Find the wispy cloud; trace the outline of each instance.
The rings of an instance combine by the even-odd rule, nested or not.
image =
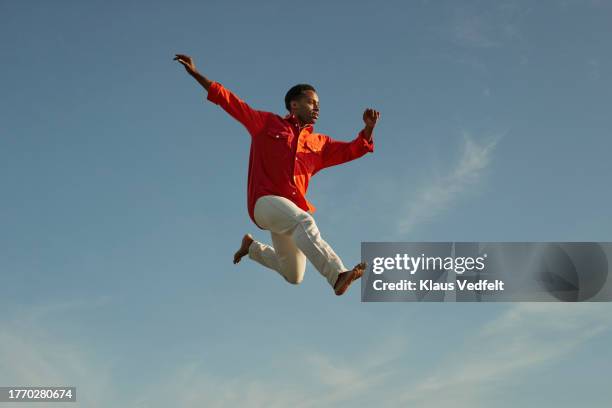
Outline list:
[[[365,395],[380,388],[385,388],[385,380],[389,379],[393,373],[390,363],[398,354],[407,349],[405,338],[389,335],[384,339],[383,344],[369,345],[357,356],[353,356],[348,360],[335,355],[305,348],[299,354],[291,356],[277,356],[275,365],[278,369],[278,374],[268,378],[251,376],[246,372],[230,378],[224,378],[211,372],[207,368],[205,364],[192,362],[182,365],[162,379],[162,383],[151,386],[150,392],[142,392],[140,397],[131,405],[135,407],[162,407],[170,405],[185,407],[212,407],[227,408],[239,406],[252,408],[265,407],[285,407],[289,406],[301,408],[352,406]]]
[[[230,374],[220,374],[204,360],[177,362],[175,368],[159,374],[156,379],[143,386],[135,387],[117,383],[115,369],[84,344],[51,333],[27,319],[21,324],[3,322],[0,332],[0,383],[7,385],[77,385],[79,402],[74,407],[108,407],[152,408],[169,406],[192,407],[281,407],[292,406],[300,408],[356,406],[381,406],[457,407],[494,406],[494,400],[489,393],[503,392],[504,384],[521,381],[522,375],[543,364],[562,360],[593,338],[612,329],[612,315],[607,304],[526,303],[513,305],[472,334],[452,343],[453,354],[427,350],[428,358],[420,363],[408,334],[394,333],[362,345],[358,352],[346,354],[301,348],[298,354],[273,356],[270,366],[261,371],[256,367],[246,367]],[[397,363],[398,356],[407,356],[411,364]]]
[[[480,16],[476,15],[460,14],[455,16],[454,20],[451,26],[453,40],[460,45],[481,48],[499,47],[500,42],[493,37],[492,28],[488,22]]]
[[[399,397],[397,402],[403,404],[412,403],[424,407],[435,407],[446,406],[448,402],[453,401],[453,407],[491,406],[490,400],[487,404],[487,385],[490,392],[500,390],[495,385],[503,384],[512,381],[520,381],[517,373],[526,372],[533,368],[564,357],[592,338],[612,328],[612,316],[608,305],[599,303],[572,304],[550,303],[521,303],[511,307],[472,336],[468,336],[464,345],[456,347],[452,358]]]
[[[387,388],[387,383],[397,372],[392,363],[395,358],[406,351],[409,346],[407,339],[403,336],[396,336],[388,334],[382,341],[383,344],[378,344],[373,347],[369,346],[364,349],[359,357],[355,356],[348,362],[339,362],[337,357],[331,355],[316,353],[307,358],[310,368],[309,370],[315,382],[325,386],[319,388],[318,392],[313,393],[297,407],[303,408],[324,407],[335,407],[342,403],[352,406],[366,394],[378,393]]]
[[[0,383],[4,386],[77,386],[77,403],[68,406],[104,407],[111,406],[114,398],[111,363],[100,359],[85,345],[58,334],[59,325],[50,331],[49,324],[66,318],[66,313],[75,308],[96,307],[107,304],[107,296],[90,300],[74,300],[35,306],[19,312],[10,319],[0,320]]]
[[[187,362],[177,362],[174,368],[158,375],[156,379],[144,385],[126,387],[117,381],[117,370],[121,370],[120,362],[104,360],[90,345],[62,334],[60,327],[49,327],[48,322],[78,310],[101,307],[108,304],[108,296],[90,300],[76,299],[24,308],[12,317],[0,321],[0,384],[20,386],[77,386],[76,407],[164,407],[168,406],[193,407],[282,407],[293,406],[301,408],[335,406],[353,401],[384,382],[393,373],[385,367],[397,354],[406,349],[405,337],[391,334],[363,347],[364,356],[342,356],[334,351],[324,352],[303,347],[294,355],[272,355],[268,374],[255,367],[245,367],[229,376],[217,373],[201,357]]]
[[[144,408],[174,406],[187,408],[196,407],[278,407],[293,406],[307,396],[301,384],[294,380],[288,384],[276,383],[263,379],[259,379],[238,374],[229,379],[211,372],[200,362],[191,362],[180,366],[163,376],[163,383],[153,384],[145,390],[140,390],[130,406]]]
[[[500,47],[511,41],[522,40],[522,33],[520,26],[521,19],[530,12],[529,8],[521,7],[516,3],[506,2],[497,6],[493,5],[484,9],[462,6],[454,9],[450,20],[444,30],[450,34],[450,40],[459,46],[482,49]]]
[[[399,218],[403,220],[398,225],[398,232],[402,234],[410,232],[420,223],[426,222],[435,216],[445,211],[456,201],[472,189],[476,188],[484,173],[491,163],[492,154],[502,136],[498,136],[486,142],[479,142],[473,139],[468,133],[464,133],[464,137],[461,158],[455,167],[446,175],[427,181],[423,187],[410,197],[404,215]]]

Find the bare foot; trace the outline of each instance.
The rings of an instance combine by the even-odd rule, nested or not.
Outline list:
[[[253,237],[249,234],[245,234],[242,240],[241,245],[237,252],[234,255],[233,263],[235,264],[239,263],[242,258],[243,257],[248,254],[248,251],[250,246],[253,241]]]
[[[335,294],[339,296],[344,294],[353,281],[358,280],[363,274],[367,266],[367,262],[362,262],[354,267],[352,270],[340,273],[334,286]]]

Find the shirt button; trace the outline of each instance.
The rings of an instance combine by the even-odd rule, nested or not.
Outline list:
[[[292,195],[295,195],[297,193],[293,192],[292,191]]]
[[[280,135],[276,135],[277,140],[279,137],[280,139]]]

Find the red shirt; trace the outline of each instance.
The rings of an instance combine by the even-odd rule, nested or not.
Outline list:
[[[367,141],[362,131],[352,142],[337,141],[326,135],[314,132],[311,124],[300,129],[297,119],[292,115],[282,117],[273,113],[255,110],[230,91],[217,82],[213,82],[208,91],[208,100],[220,106],[234,118],[244,125],[251,136],[251,144],[249,161],[247,199],[249,216],[255,223],[254,214],[255,203],[260,196],[273,195],[287,198],[303,210],[313,213],[316,209],[305,197],[310,178],[322,169],[356,159],[374,150],[373,140]]]

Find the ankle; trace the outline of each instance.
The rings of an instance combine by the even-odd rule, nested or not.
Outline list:
[[[348,272],[342,272],[340,273],[339,273],[333,287],[336,289],[340,286],[341,279],[343,274],[345,274]]]

